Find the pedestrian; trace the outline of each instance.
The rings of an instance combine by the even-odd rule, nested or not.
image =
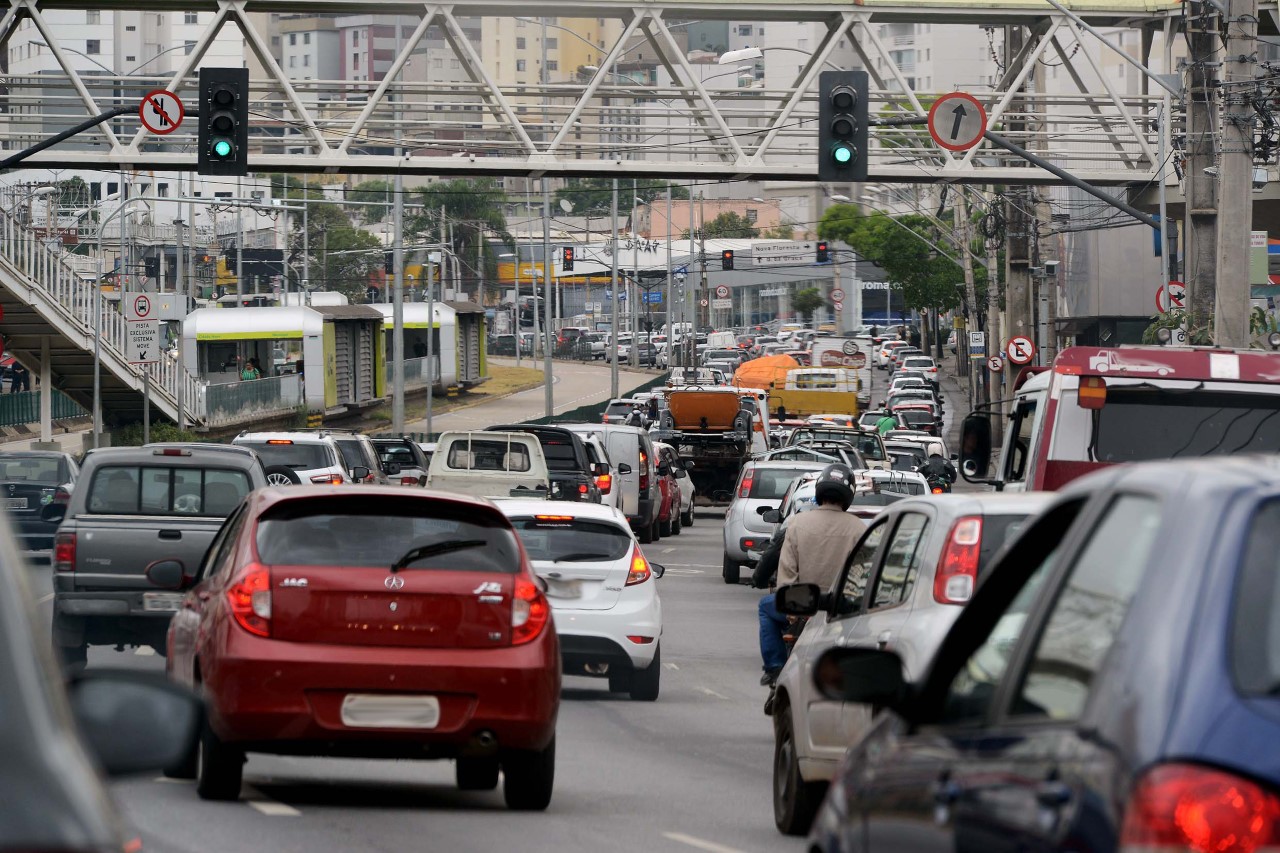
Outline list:
[[[29,374],[21,364],[15,361],[11,369],[10,384],[10,393],[17,393],[23,390],[29,390]]]
[[[656,423],[659,417],[659,406],[657,396],[650,398],[648,402],[648,412],[647,416],[650,424]]]
[[[256,359],[251,358],[243,364],[244,366],[240,374],[241,381],[249,381],[256,380],[261,378],[261,373],[256,364]]]
[[[630,426],[639,427],[643,427],[643,417],[641,413],[641,409],[639,405],[634,405],[626,421],[626,425]]]

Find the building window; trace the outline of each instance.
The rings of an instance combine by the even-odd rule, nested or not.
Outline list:
[[[558,49],[558,39],[554,37],[549,37],[545,40],[546,42],[546,47],[549,49]]]
[[[558,60],[548,60],[546,66],[548,71],[558,71]]]
[[[516,71],[521,72],[526,71],[526,60],[522,59],[516,59]]]
[[[360,40],[360,30],[355,30],[352,34],[352,41],[353,45],[359,44]]]
[[[188,11],[184,13],[184,23],[190,25],[195,25],[199,23],[199,13],[197,12]]]
[[[516,50],[522,50],[526,49],[526,37],[516,37]]]
[[[289,33],[289,42],[290,46],[296,46],[297,42],[297,33]]]
[[[134,25],[126,25],[125,30],[127,32],[135,32],[136,30],[136,26]]]
[[[166,183],[159,183],[157,186],[157,192],[159,197],[168,197],[169,193],[169,185]]]
[[[750,36],[752,33],[752,26],[748,24],[743,25],[739,25],[738,30],[738,36]]]
[[[758,216],[758,211],[755,209],[750,209],[750,208],[746,210],[746,219],[749,223],[753,224],[757,222]]]
[[[310,67],[310,54],[303,54],[303,67]]]
[[[128,62],[135,62],[136,60],[136,56],[130,55],[126,56],[125,57],[125,61]]]
[[[439,57],[432,58],[432,67],[435,69],[443,69],[443,59]]]
[[[290,68],[295,68],[297,59],[296,55],[289,56],[288,64]]]
[[[311,42],[311,33],[303,33],[303,41],[304,45],[309,45]]]
[[[101,15],[99,10],[88,10],[86,13],[86,24],[101,24]]]
[[[193,51],[197,41],[189,40],[184,41],[184,55],[190,55]]]
[[[450,69],[459,69],[461,66],[460,60],[455,57],[450,59]]]
[[[273,35],[271,38],[271,45],[274,47],[279,47],[281,44],[281,37],[278,35]]]
[[[360,68],[360,57],[359,53],[352,53],[352,67],[356,69]]]
[[[96,55],[101,53],[101,42],[97,39],[91,39],[86,41],[86,53],[90,55]]]

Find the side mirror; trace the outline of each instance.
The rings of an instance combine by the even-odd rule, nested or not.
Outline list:
[[[632,473],[632,469],[630,465],[626,463],[620,463],[617,467],[617,473],[620,475],[624,475]]]
[[[649,564],[651,572],[652,572],[655,578],[662,578],[664,575],[666,570],[665,566],[651,562]]]
[[[974,481],[986,477],[989,469],[992,446],[991,424],[988,417],[981,415],[969,415],[962,423],[961,451],[960,458],[962,463],[961,467],[966,480]]]
[[[820,608],[821,588],[816,584],[795,584],[779,588],[776,593],[775,604],[778,613],[785,615],[808,616],[816,614]]]
[[[61,522],[65,517],[67,510],[67,503],[62,503],[55,502],[45,505],[41,508],[40,517],[42,521],[51,522]]]
[[[693,470],[695,466],[695,462],[691,460],[687,460],[683,462],[684,469],[689,470]]]
[[[395,462],[386,463],[385,469],[386,467],[385,473],[390,476],[394,476],[400,474],[402,469],[400,464]]]
[[[362,481],[368,478],[371,474],[370,469],[364,466],[356,466],[351,469],[351,475],[354,480],[358,482]]]
[[[159,674],[135,671],[88,670],[68,686],[72,711],[84,740],[108,776],[116,776],[161,770],[178,765],[194,750],[202,706],[195,694]]]
[[[671,474],[671,468],[667,465],[659,465],[657,468],[657,472],[659,476],[667,476]]]
[[[767,523],[774,524],[780,523],[781,519],[780,511],[776,509],[770,509],[762,514],[762,520]]]
[[[877,706],[895,707],[901,705],[910,693],[903,671],[901,659],[894,653],[881,650],[847,647],[830,649],[821,655],[814,669],[814,684],[821,696],[828,699]]]
[[[186,586],[190,578],[185,572],[184,564],[176,559],[154,561],[144,568],[144,574],[149,582],[154,586],[165,589],[180,590]]]
[[[590,465],[591,474],[594,476],[602,476],[607,475],[610,473],[608,464],[603,462],[597,462]]]

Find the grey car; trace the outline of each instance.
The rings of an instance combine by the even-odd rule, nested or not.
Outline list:
[[[784,834],[805,834],[828,783],[850,743],[855,742],[871,723],[872,708],[822,700],[813,683],[813,669],[822,653],[835,646],[893,649],[903,660],[905,669],[914,678],[923,672],[993,558],[1054,496],[1035,492],[1016,495],[973,493],[909,498],[893,502],[874,517],[829,591],[810,584],[779,589],[779,612],[810,616],[779,678],[772,706],[775,734],[774,791],[775,823]],[[808,607],[788,606],[807,594]]]
[[[765,511],[778,509],[788,488],[795,479],[806,472],[820,471],[831,462],[816,459],[810,461],[748,462],[744,467],[735,486],[732,500],[728,508],[723,529],[723,558],[722,577],[727,584],[739,583],[742,566],[754,565],[756,558],[751,552],[760,552],[775,531],[776,523],[766,522],[763,518]]]

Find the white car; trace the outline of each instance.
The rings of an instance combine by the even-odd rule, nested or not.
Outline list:
[[[250,449],[258,453],[262,460],[269,486],[307,484],[334,485],[352,482],[357,473],[367,477],[371,472],[367,469],[349,471],[340,448],[332,435],[322,430],[303,432],[243,432],[233,439],[232,444]]]
[[[882,369],[887,369],[894,350],[900,348],[909,346],[909,342],[900,340],[891,340],[883,342],[881,346],[875,353],[875,358],[876,366]]]
[[[652,701],[658,698],[661,672],[660,643],[662,632],[661,602],[655,585],[666,569],[646,560],[625,516],[615,508],[597,504],[508,499],[497,504],[512,523],[530,559],[535,573],[545,582],[560,645],[564,673],[607,678],[610,692],[628,692],[633,700]]]

